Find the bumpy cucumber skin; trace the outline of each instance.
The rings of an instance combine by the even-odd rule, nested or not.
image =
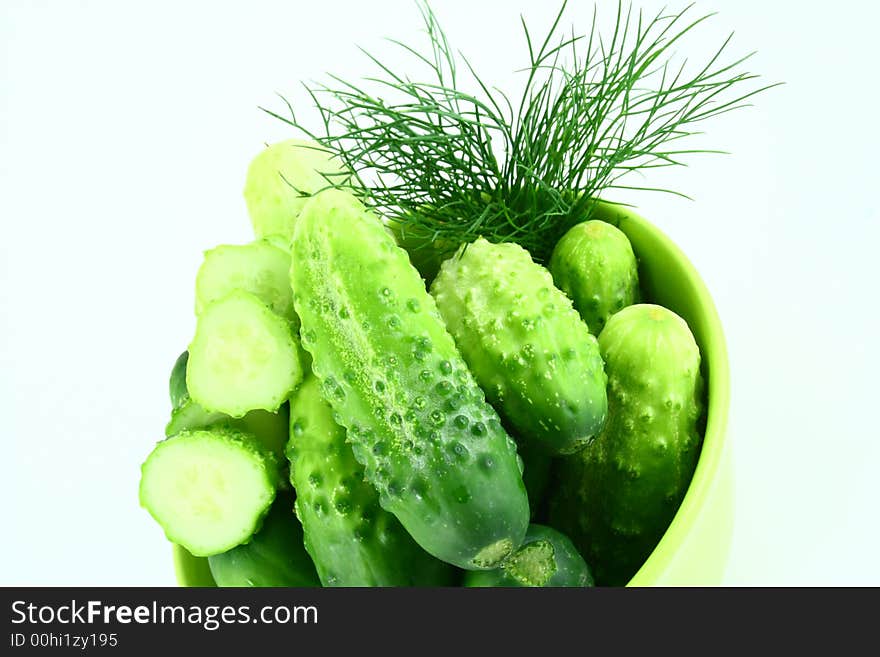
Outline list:
[[[553,454],[573,453],[585,447],[601,429],[607,412],[606,379],[597,342],[563,293],[554,286],[549,271],[533,261],[527,251],[513,243],[493,244],[481,238],[444,263],[430,288],[438,307],[464,358],[490,402],[518,436]]]
[[[302,321],[303,347],[313,355],[313,369],[322,383],[322,392],[347,430],[356,459],[365,467],[365,477],[379,492],[381,506],[395,515],[418,543],[435,557],[466,569],[492,568],[521,543],[528,524],[528,503],[518,464],[515,446],[464,363],[417,271],[380,221],[351,196],[331,189],[312,198],[299,217],[293,243],[292,285],[296,310]]]
[[[698,457],[700,444],[699,419],[704,405],[699,350],[686,323],[671,311],[658,306],[643,304],[627,307],[610,318],[599,339],[609,378],[609,419],[601,435],[589,449],[561,461],[556,490],[550,505],[550,523],[569,535],[593,567],[598,583],[610,585],[624,585],[644,562],[666,530],[689,485]]]
[[[511,556],[510,561],[515,564],[517,554],[540,542],[549,547],[551,555],[552,573],[547,578],[541,577],[539,581],[530,580],[527,573],[523,573],[516,566],[499,568],[489,571],[472,571],[465,574],[464,587],[590,587],[595,584],[589,567],[570,540],[563,534],[549,527],[532,523],[518,552]]]
[[[182,546],[194,556],[207,557],[224,552],[246,542],[261,528],[264,518],[270,509],[282,480],[281,461],[272,453],[261,445],[259,441],[252,436],[228,427],[213,427],[209,429],[198,429],[190,431],[182,431],[169,438],[159,442],[141,466],[141,478],[139,486],[139,501],[142,508],[146,509],[163,530],[167,539],[171,542]],[[264,480],[265,489],[269,494],[263,510],[254,517],[253,524],[242,532],[240,536],[223,546],[216,546],[209,550],[203,549],[189,541],[189,537],[178,533],[166,524],[150,503],[148,492],[148,479],[151,460],[158,451],[165,449],[176,441],[186,441],[206,434],[212,439],[221,440],[236,445],[241,449],[248,452],[261,469]]]
[[[284,458],[284,450],[288,440],[289,416],[289,406],[286,402],[275,412],[259,410],[251,411],[240,418],[234,418],[219,412],[208,412],[190,398],[186,382],[188,351],[184,351],[176,361],[170,377],[170,386],[173,411],[164,432],[167,438],[183,431],[215,427],[226,427],[252,435],[283,462]]]
[[[572,299],[575,307],[594,335],[599,335],[609,317],[623,308],[638,302],[640,298],[637,261],[629,241],[624,233],[610,224],[597,220],[590,220],[572,227],[557,243],[550,260],[549,267],[555,284]]]
[[[246,543],[220,554],[208,557],[210,571],[217,585],[221,587],[318,587],[320,583],[315,568],[303,545],[303,529],[293,512],[293,496],[289,494],[278,494],[259,531]]]
[[[290,139],[269,146],[254,158],[249,166],[244,189],[244,196],[255,234],[259,238],[277,235],[289,243],[296,220],[309,196],[331,185],[345,182],[348,176],[344,166],[313,141]]]
[[[321,396],[320,382],[310,373],[292,398],[291,436],[287,451],[291,464],[291,483],[297,491],[296,512],[305,531],[305,544],[324,586],[443,586],[451,584],[452,567],[432,557],[414,542],[395,516],[380,508],[378,492],[364,479],[364,468],[355,459],[351,447],[346,441],[346,430],[334,421],[332,409]]]

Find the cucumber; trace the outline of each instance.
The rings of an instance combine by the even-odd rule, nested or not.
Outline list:
[[[549,265],[555,284],[572,299],[575,307],[594,335],[599,335],[609,317],[623,308],[638,302],[640,298],[637,261],[629,241],[625,234],[613,225],[599,220],[591,220],[573,226],[559,241],[552,254]]]
[[[611,317],[598,338],[609,377],[609,421],[592,447],[561,462],[558,485],[550,502],[550,523],[569,535],[593,567],[598,583],[624,585],[645,561],[669,525],[687,489],[697,461],[701,439],[698,423],[704,402],[699,350],[686,323],[672,311],[659,306],[644,304],[627,307]]]
[[[395,221],[389,221],[388,226],[394,235],[399,246],[408,252],[411,263],[419,272],[428,285],[436,276],[443,261],[454,254],[461,244],[444,239],[437,239],[434,235],[416,227],[405,225]]]
[[[523,442],[519,448],[519,453],[523,462],[523,479],[528,495],[530,510],[530,518],[534,521],[541,511],[542,504],[549,481],[552,468],[552,458],[540,449],[536,448],[529,443]]]
[[[518,436],[553,454],[573,453],[585,447],[601,429],[607,413],[606,379],[597,341],[572,307],[571,301],[554,286],[549,272],[535,262],[521,246],[512,243],[494,244],[480,238],[444,263],[430,288],[437,306],[474,376],[499,414]]]
[[[292,236],[294,223],[310,195],[335,184],[344,184],[350,175],[342,164],[316,142],[291,139],[267,147],[252,160],[248,170],[244,190],[244,196],[255,234],[259,238],[275,235],[289,242]]]
[[[173,411],[177,409],[189,400],[189,394],[186,385],[186,371],[189,354],[189,351],[184,351],[179,356],[175,362],[169,380],[169,393]]]
[[[289,416],[289,406],[286,402],[274,413],[262,410],[251,411],[241,418],[233,418],[220,412],[208,412],[190,398],[186,384],[186,369],[188,352],[184,351],[177,360],[171,373],[171,386],[174,409],[165,430],[166,437],[170,437],[182,431],[219,426],[226,426],[252,435],[259,440],[261,444],[283,461],[284,451],[288,438]]]
[[[537,524],[531,524],[521,547],[507,559],[501,567],[490,571],[467,572],[463,584],[468,587],[592,587],[594,583],[591,571],[581,555],[566,536],[552,528]]]
[[[240,417],[255,409],[276,411],[303,378],[297,345],[288,322],[275,314],[253,294],[238,290],[205,307],[198,320],[195,336],[189,348],[186,381],[191,398],[208,412],[220,412],[233,417]]]
[[[296,310],[302,322],[303,347],[312,354],[314,371],[322,383],[322,392],[348,433],[356,459],[365,467],[365,477],[379,492],[380,506],[395,515],[420,546],[437,558],[465,569],[492,568],[520,544],[528,524],[528,501],[519,468],[515,446],[461,358],[421,278],[380,220],[350,195],[330,189],[310,199],[297,222],[292,251],[292,285]]]
[[[275,313],[294,322],[298,329],[298,321],[294,312],[289,278],[290,260],[289,252],[280,248],[265,240],[260,240],[244,245],[221,245],[205,252],[203,261],[196,278],[196,315],[200,315],[209,304],[226,296],[234,290],[243,290],[254,294]]]
[[[394,516],[380,508],[378,492],[364,479],[364,468],[356,460],[346,439],[346,430],[334,421],[331,408],[321,396],[320,383],[314,375],[309,373],[292,398],[291,435],[287,453],[291,463],[291,482],[297,492],[296,511],[304,529],[306,549],[311,556],[323,586],[441,586],[450,584],[453,568],[428,554],[417,545]]]
[[[227,428],[181,432],[159,443],[143,463],[139,494],[140,503],[162,527],[169,540],[182,546],[195,556],[208,556],[226,551],[248,540],[259,527],[275,496],[276,487],[280,480],[278,460],[251,436]]]
[[[228,551],[208,558],[210,571],[217,585],[221,587],[315,587],[320,585],[316,570],[303,545],[303,529],[293,512],[293,495],[279,493],[260,529],[249,541]]]

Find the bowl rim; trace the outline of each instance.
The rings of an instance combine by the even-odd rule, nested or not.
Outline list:
[[[697,304],[706,322],[705,344],[699,344],[702,359],[710,363],[706,388],[707,408],[706,426],[696,468],[684,497],[670,524],[654,549],[626,586],[648,586],[658,581],[669,566],[699,517],[708,494],[719,473],[724,449],[730,398],[730,378],[727,348],[719,314],[709,291],[694,265],[680,248],[656,225],[639,215],[630,206],[601,202],[604,217],[595,217],[619,227],[629,223],[650,234],[652,238],[680,264],[695,293]],[[173,544],[173,561],[177,583],[182,586],[211,586],[213,582],[204,560],[193,556],[179,546]]]

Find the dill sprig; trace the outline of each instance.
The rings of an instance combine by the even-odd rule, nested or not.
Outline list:
[[[673,47],[712,15],[690,18],[692,5],[677,13],[660,12],[649,19],[620,2],[610,39],[599,33],[595,8],[589,33],[576,34],[561,27],[568,0],[564,1],[545,37],[536,40],[521,17],[528,55],[523,92],[514,100],[482,79],[466,57],[452,48],[428,3],[419,3],[429,47],[423,51],[397,40],[389,40],[430,73],[428,81],[417,81],[364,50],[378,72],[356,83],[331,75],[326,83],[305,86],[322,119],[322,133],[306,129],[288,101],[289,117],[270,112],[332,151],[355,173],[352,183],[411,242],[420,240],[448,251],[479,236],[495,241],[514,241],[526,247],[538,261],[546,261],[556,241],[571,225],[589,218],[594,199],[613,189],[676,191],[624,184],[621,179],[650,169],[681,165],[687,156],[718,151],[690,148],[682,142],[697,133],[697,123],[747,105],[750,97],[775,85],[745,84],[759,77],[738,69],[752,54],[723,62],[732,34],[702,66],[673,65]]]

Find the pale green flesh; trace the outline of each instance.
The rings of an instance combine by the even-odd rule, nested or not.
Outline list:
[[[163,528],[169,540],[182,546],[195,556],[207,556],[225,551],[245,541],[254,533],[275,495],[273,464],[253,439],[243,434],[223,430],[182,432],[158,444],[143,465],[140,489],[140,502]]]
[[[222,245],[207,251],[196,278],[196,314],[200,315],[207,305],[224,297],[236,290],[242,290],[254,294],[275,313],[290,320],[295,320],[289,277],[290,254],[267,241],[257,241],[246,245]]]
[[[246,292],[234,292],[223,299],[207,306],[199,318],[195,336],[191,345],[186,380],[191,398],[209,412],[217,411],[239,418],[255,408],[275,412],[303,377],[297,347],[288,322],[274,314],[253,295]]]
[[[521,547],[503,566],[504,570],[512,577],[525,586],[536,587],[543,587],[556,572],[555,550],[551,542],[542,540],[530,543]]]

